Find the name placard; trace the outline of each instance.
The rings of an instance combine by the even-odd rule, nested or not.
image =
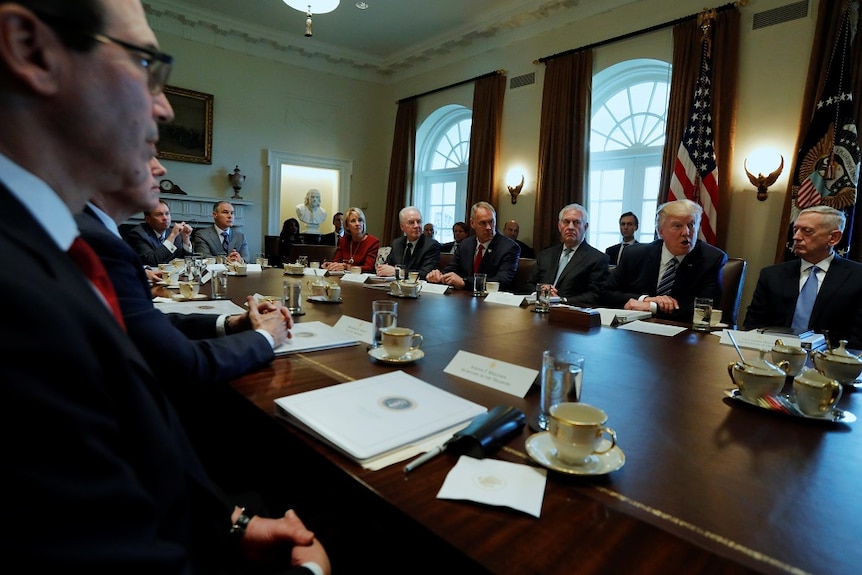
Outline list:
[[[439,284],[424,282],[422,289],[422,293],[427,294],[436,294],[441,295],[446,293],[450,286],[443,284]]]
[[[485,302],[512,306],[515,307],[520,307],[524,302],[526,296],[505,292],[496,291],[498,292],[490,292],[485,298]]]
[[[373,344],[373,326],[371,322],[362,320],[348,316],[341,316],[333,327],[338,330],[349,335],[366,344]]]
[[[446,367],[443,372],[519,397],[523,398],[538,375],[539,371],[460,350]]]
[[[351,283],[355,283],[362,284],[366,282],[371,275],[366,273],[361,274],[357,274],[345,273],[341,278],[340,282]]]

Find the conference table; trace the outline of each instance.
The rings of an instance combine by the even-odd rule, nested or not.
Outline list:
[[[435,556],[444,557],[453,572],[524,573],[854,573],[862,564],[862,505],[859,486],[862,479],[862,450],[857,423],[815,421],[763,410],[726,397],[733,386],[726,366],[739,358],[733,347],[720,344],[717,335],[686,330],[670,338],[609,327],[577,329],[549,321],[549,315],[532,313],[529,308],[490,303],[463,290],[398,299],[379,289],[342,281],[342,303],[305,302],[296,322],[321,321],[333,326],[343,315],[369,322],[374,299],[398,300],[398,323],[424,335],[424,357],[413,363],[392,366],[372,359],[365,344],[278,357],[271,366],[235,380],[231,387],[279,432],[266,440],[268,449],[293,449],[296,464],[315,469],[316,481],[331,493],[336,517],[348,517],[351,501],[362,506],[364,517],[374,517],[387,537],[396,537],[392,545],[369,536],[371,546],[357,562],[368,570],[395,545],[407,550],[398,559],[415,558],[398,572],[428,572]],[[532,419],[538,410],[539,392],[536,384],[521,398],[443,372],[460,350],[539,371],[545,349],[574,350],[586,357],[581,401],[605,410],[626,459],[621,469],[600,476],[576,476],[549,470],[540,519],[508,508],[437,498],[437,493],[458,458],[446,452],[406,475],[401,463],[372,472],[303,431],[275,417],[275,398],[398,370],[489,408],[498,405],[515,406]],[[246,294],[281,295],[283,281],[309,281],[285,276],[281,269],[268,269],[230,280],[229,294],[241,306]],[[495,459],[536,466],[524,446],[533,431],[527,425],[520,434],[493,455]],[[862,416],[862,402],[856,389],[846,385],[838,407]],[[341,532],[341,540],[324,541],[333,554],[350,535]],[[339,572],[359,571],[342,563]]]

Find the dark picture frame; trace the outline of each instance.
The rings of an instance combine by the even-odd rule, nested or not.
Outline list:
[[[160,135],[157,158],[194,163],[212,164],[213,95],[172,86],[165,86],[164,92],[175,113],[175,118],[171,123],[160,125],[159,130]]]

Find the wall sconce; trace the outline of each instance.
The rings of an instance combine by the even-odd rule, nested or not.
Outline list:
[[[232,174],[228,174],[228,179],[231,185],[234,190],[234,194],[231,199],[242,199],[239,193],[243,185],[247,175],[241,174],[238,164]]]
[[[516,205],[518,196],[522,191],[525,181],[523,173],[520,174],[520,182],[516,183],[518,175],[510,171],[506,178],[507,188],[511,196],[511,203]]]
[[[750,181],[757,190],[757,199],[764,202],[767,198],[768,187],[775,183],[775,182],[782,172],[784,165],[784,160],[782,155],[771,150],[761,150],[756,152],[744,161],[744,165],[745,171]],[[779,166],[767,176],[762,175],[767,171],[772,167],[776,165],[775,156],[777,155],[779,159]],[[751,161],[754,168],[759,174],[755,176],[748,170],[748,162]]]
[[[313,34],[312,27],[313,24],[312,19],[313,14],[322,14],[330,12],[338,7],[340,0],[283,0],[285,4],[301,12],[306,12],[306,17],[305,36],[310,38]]]

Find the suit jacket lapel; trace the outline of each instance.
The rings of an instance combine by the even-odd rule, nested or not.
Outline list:
[[[820,288],[813,307],[811,315],[811,321],[816,322],[820,315],[841,286],[846,280],[848,276],[848,270],[843,261],[836,255],[832,262]]]

